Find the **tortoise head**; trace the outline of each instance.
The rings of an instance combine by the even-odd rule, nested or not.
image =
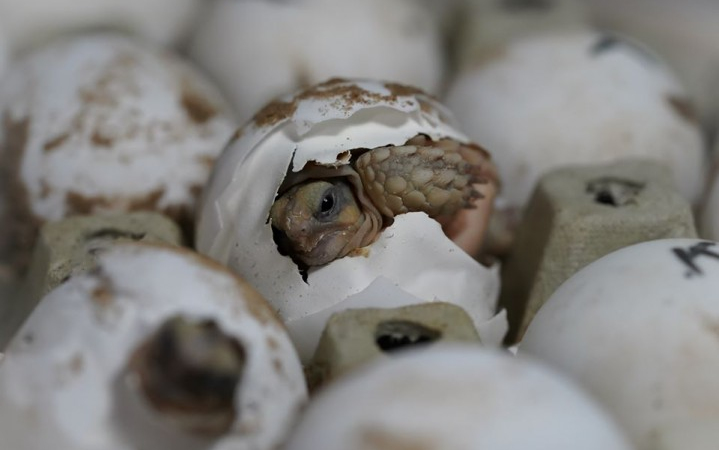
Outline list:
[[[355,195],[353,188],[344,176],[326,179],[311,179],[293,186],[276,199],[270,211],[271,222],[276,231],[276,240],[281,250],[307,266],[317,266],[326,264],[349,253],[353,250],[366,244],[367,217]]]

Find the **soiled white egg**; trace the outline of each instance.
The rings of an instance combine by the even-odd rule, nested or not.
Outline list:
[[[282,443],[307,395],[302,368],[286,331],[264,299],[246,283],[211,260],[186,250],[142,244],[122,244],[100,255],[98,270],[73,278],[45,296],[9,346],[0,367],[0,429],[5,449],[41,450],[52,448],[126,450],[170,448],[184,450],[211,449],[275,449]]]
[[[333,77],[360,77],[392,80],[417,86],[431,93],[439,91],[444,69],[441,35],[437,21],[415,0],[343,0],[312,0],[284,2],[216,0],[200,23],[190,45],[190,54],[217,82],[231,100],[242,121],[247,120],[266,103],[276,97]]]
[[[517,353],[539,358],[572,377],[611,412],[639,449],[672,448],[656,446],[658,441],[672,439],[691,429],[691,424],[715,421],[719,418],[719,381],[716,376],[719,370],[719,304],[716,295],[719,285],[719,243],[694,239],[668,239],[637,244],[612,253],[587,266],[563,284],[541,308],[529,326]]]
[[[380,219],[380,232],[354,246],[353,250],[340,253],[320,263],[297,261],[287,252],[281,252],[282,240],[273,237],[273,228],[283,225],[304,224],[306,212],[275,214],[274,206],[293,191],[295,182],[306,176],[338,182],[330,187],[346,190],[335,204],[349,205],[353,197],[364,215],[367,211],[370,185],[389,193],[394,188],[420,185],[433,188],[437,176],[452,184],[464,182],[465,188],[473,185],[451,168],[413,171],[402,168],[403,161],[416,161],[415,154],[449,155],[464,152],[479,160],[476,166],[485,182],[474,186],[485,197],[474,203],[475,208],[458,213],[462,223],[466,219],[465,229],[480,239],[491,211],[492,199],[497,183],[488,153],[472,144],[455,126],[453,118],[441,104],[420,91],[399,84],[334,79],[271,103],[258,113],[222,153],[206,189],[197,223],[196,244],[199,250],[225,264],[249,281],[271,302],[285,322],[304,361],[311,357],[327,318],[335,311],[352,307],[392,307],[437,300],[458,304],[466,309],[478,327],[481,338],[486,344],[499,343],[507,327],[504,312],[494,316],[499,285],[497,265],[485,268],[447,237],[439,223],[424,212],[408,212]],[[365,181],[365,194],[345,173],[352,170],[365,155],[385,156],[396,165],[392,174],[380,169],[374,183]],[[436,193],[427,192],[426,201],[432,203],[433,197],[452,198],[456,194],[439,188]],[[411,172],[416,178],[395,180],[392,175],[400,175]],[[405,203],[424,195],[413,192],[405,196]],[[367,213],[363,224],[375,223]],[[399,197],[388,199],[392,203],[403,204]],[[311,213],[320,222],[322,211]]]
[[[0,0],[0,30],[4,31],[13,50],[24,51],[33,46],[72,32],[105,29],[124,31],[156,43],[166,45],[179,43],[182,38],[186,36],[202,4],[202,0],[35,0],[31,1],[17,0]]]
[[[680,193],[693,203],[697,201],[703,186],[705,165],[704,142],[691,105],[682,87],[662,63],[636,43],[621,36],[583,31],[579,32],[549,33],[516,41],[508,45],[492,59],[459,75],[448,95],[447,103],[471,138],[492,150],[503,184],[504,208],[516,216],[526,203],[539,177],[553,168],[571,164],[604,163],[632,157],[652,158],[669,165]]]
[[[90,34],[56,42],[41,48],[14,63],[0,84],[0,195],[6,195],[8,208],[0,226],[0,249],[11,247],[20,255],[26,255],[40,223],[77,214],[99,213],[107,211],[156,210],[186,224],[191,224],[197,198],[210,173],[212,164],[236,128],[233,114],[215,88],[192,67],[173,54],[116,34]]]
[[[376,450],[382,449],[463,450],[549,449],[556,450],[627,450],[632,449],[616,425],[587,395],[566,379],[538,364],[517,360],[509,355],[470,346],[448,345],[407,352],[360,370],[338,381],[319,393],[310,404],[288,441],[287,450]]]

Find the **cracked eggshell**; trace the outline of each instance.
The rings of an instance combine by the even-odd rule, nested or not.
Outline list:
[[[285,2],[216,0],[200,23],[190,45],[190,55],[215,79],[233,103],[242,121],[247,120],[268,101],[297,89],[315,84],[332,77],[345,77],[387,79],[417,86],[433,94],[439,90],[444,71],[441,35],[437,21],[415,0],[348,0],[344,1],[316,0]]]
[[[405,86],[369,81],[331,80],[308,91],[276,101],[258,113],[222,154],[206,189],[198,219],[196,245],[200,251],[227,265],[255,286],[273,305],[288,327],[304,362],[311,357],[327,318],[333,312],[350,307],[395,307],[415,303],[439,300],[457,304],[465,308],[478,327],[482,342],[499,345],[507,328],[504,312],[494,316],[499,285],[497,264],[489,268],[479,264],[445,236],[437,222],[420,212],[399,215],[363,256],[341,258],[325,266],[311,269],[305,283],[294,261],[278,252],[268,220],[270,207],[288,170],[300,171],[308,161],[332,165],[348,164],[350,150],[402,144],[421,132],[436,140],[445,136],[466,143],[468,139],[457,129],[449,112],[434,99]]]
[[[187,34],[195,16],[201,7],[201,0],[35,0],[31,1],[13,0],[0,0],[0,29],[4,29],[12,48],[18,51],[24,51],[39,43],[51,41],[61,35],[79,31],[94,30],[102,28],[124,31],[155,43],[167,45],[176,44]]]
[[[540,176],[553,168],[569,164],[604,163],[631,157],[645,157],[659,160],[671,168],[680,193],[692,202],[696,202],[702,189],[704,176],[704,142],[694,114],[682,87],[662,63],[633,42],[619,36],[588,31],[545,34],[512,42],[494,58],[475,68],[461,73],[450,89],[447,102],[472,140],[491,150],[503,183],[502,197],[508,210],[522,209]]]
[[[586,389],[615,416],[639,449],[653,449],[658,436],[671,431],[681,431],[687,424],[717,419],[719,412],[719,304],[715,295],[719,289],[719,244],[693,239],[668,239],[637,244],[612,253],[582,269],[561,286],[541,308],[530,325],[517,354],[536,357],[565,372]]]
[[[212,164],[236,128],[233,116],[217,90],[193,68],[174,55],[116,34],[93,34],[58,42],[42,48],[13,64],[0,86],[0,169],[7,175],[0,180],[0,186],[8,198],[10,211],[5,221],[24,236],[14,240],[31,242],[38,224],[72,215],[114,211],[156,210],[188,225],[192,220],[196,200],[210,173]]]
[[[237,339],[245,350],[244,373],[235,394],[236,419],[229,432],[202,444],[202,449],[275,449],[283,440],[306,396],[302,367],[284,328],[264,299],[246,283],[212,261],[186,250],[148,245],[124,244],[101,255],[98,271],[73,278],[46,296],[11,343],[0,366],[0,430],[5,448],[36,450],[52,448],[126,450],[146,448],[198,449],[196,436],[181,433],[158,418],[156,413],[144,416],[128,399],[139,397],[124,372],[133,351],[167,319],[178,314],[198,320],[213,319],[223,332]]]
[[[332,384],[313,399],[288,441],[287,450],[441,449],[464,450],[546,449],[627,450],[631,448],[610,418],[584,393],[564,378],[537,364],[517,360],[509,355],[470,346],[446,345],[419,350],[412,350],[364,368]]]

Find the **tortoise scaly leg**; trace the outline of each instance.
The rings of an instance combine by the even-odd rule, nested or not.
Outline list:
[[[462,209],[475,207],[474,202],[482,196],[475,186],[487,183],[487,170],[481,162],[486,159],[481,154],[475,158],[472,154],[476,150],[449,139],[433,142],[423,136],[408,141],[408,145],[376,148],[362,154],[355,163],[355,168],[360,176],[366,193],[383,215],[390,217],[409,212],[424,212],[434,218],[453,216]]]

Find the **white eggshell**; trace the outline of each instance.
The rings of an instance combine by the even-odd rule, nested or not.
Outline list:
[[[202,0],[12,0],[0,0],[0,29],[4,29],[13,49],[25,50],[32,45],[53,39],[60,35],[80,31],[104,28],[126,31],[159,44],[175,44],[187,34],[195,16],[202,4]]]
[[[234,118],[218,92],[198,72],[174,55],[118,35],[108,34],[93,34],[51,44],[31,54],[14,64],[0,86],[0,113],[4,118],[4,128],[0,126],[0,142],[6,142],[0,157],[5,165],[14,162],[18,167],[12,168],[15,197],[14,202],[26,202],[32,216],[40,220],[56,220],[71,214],[113,210],[156,209],[175,217],[192,215],[199,192],[207,179],[214,161],[235,129]]]
[[[621,37],[584,31],[550,34],[519,40],[507,46],[495,58],[476,68],[462,73],[449,91],[447,103],[471,138],[492,152],[503,183],[503,195],[510,208],[521,208],[526,202],[540,176],[553,168],[570,164],[604,163],[630,157],[645,157],[657,159],[671,167],[679,191],[692,202],[696,202],[703,186],[704,172],[704,147],[701,133],[691,114],[683,89],[662,64],[636,44]]]
[[[600,259],[581,270],[561,286],[542,307],[530,324],[519,349],[519,354],[538,357],[569,375],[596,397],[617,418],[639,449],[652,450],[658,435],[677,425],[719,417],[719,351],[719,302],[716,297],[719,287],[719,244],[693,239],[671,239],[647,242],[624,248]]]
[[[508,355],[469,346],[453,345],[411,351],[372,365],[336,382],[319,394],[309,406],[289,440],[286,450],[442,449],[465,450],[547,449],[558,450],[622,450],[631,448],[613,422],[581,391],[565,379],[539,365],[517,360]]]
[[[444,107],[426,95],[406,92],[393,85],[376,82],[336,80],[328,82],[311,91],[281,100],[260,112],[224,151],[207,186],[198,219],[196,241],[198,249],[230,267],[251,283],[271,302],[292,332],[303,361],[311,357],[330,309],[335,310],[364,306],[362,300],[349,302],[349,298],[365,290],[381,276],[395,286],[365,306],[400,306],[409,301],[403,291],[414,297],[414,303],[439,300],[463,305],[480,329],[480,336],[486,344],[499,343],[506,328],[504,314],[499,315],[502,332],[482,330],[494,314],[499,287],[497,267],[488,268],[479,264],[446,237],[437,223],[422,213],[401,214],[363,256],[341,258],[325,266],[311,269],[305,282],[293,261],[278,252],[268,219],[270,207],[289,168],[298,172],[309,161],[333,165],[349,164],[349,150],[401,144],[422,132],[435,140],[446,136],[466,143],[466,137],[453,126],[454,121]]]
[[[302,369],[291,342],[282,326],[266,303],[251,287],[211,261],[184,250],[138,245],[119,246],[99,258],[99,271],[72,279],[46,296],[11,343],[0,368],[0,430],[4,448],[22,450],[73,449],[137,450],[150,448],[247,450],[277,448],[307,395]],[[226,333],[238,340],[245,349],[246,357],[244,373],[235,398],[236,420],[229,432],[198,447],[197,438],[172,429],[160,428],[156,415],[141,421],[128,404],[128,396],[140,396],[127,386],[125,371],[129,356],[167,319],[178,314],[195,320],[212,319]]]
[[[332,77],[347,77],[385,79],[417,86],[433,93],[439,90],[444,65],[439,27],[426,10],[417,6],[415,0],[375,0],[282,2],[217,0],[199,25],[190,46],[190,55],[213,76],[233,103],[243,122],[272,98]]]
[[[616,30],[633,35],[655,48],[669,63],[686,86],[693,99],[696,103],[706,124],[713,126],[719,117],[719,49],[716,44],[719,40],[719,29],[715,26],[719,15],[719,3],[714,0],[686,0],[679,2],[672,0],[589,0],[587,5],[591,10],[594,21],[601,27]]]

